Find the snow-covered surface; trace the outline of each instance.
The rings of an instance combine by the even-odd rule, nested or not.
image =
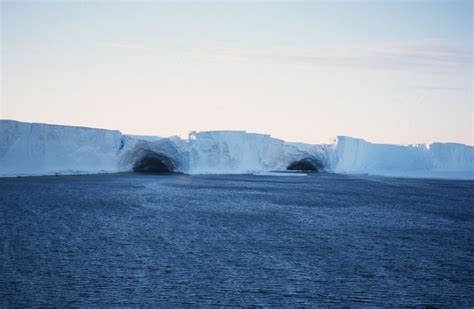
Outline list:
[[[286,142],[264,134],[250,133],[243,131],[216,131],[192,133],[188,140],[177,137],[164,138],[148,136],[125,135],[118,131],[67,126],[27,123],[9,120],[0,120],[0,176],[42,175],[131,171],[137,162],[150,155],[157,156],[173,171],[192,174],[230,174],[253,173],[257,175],[273,175],[273,172],[285,171],[290,164],[302,160],[309,160],[320,163],[325,172],[412,177],[429,177],[474,179],[474,147],[456,143],[434,143],[428,146],[424,145],[405,146],[369,143],[361,139],[339,136],[333,144],[319,145]]]

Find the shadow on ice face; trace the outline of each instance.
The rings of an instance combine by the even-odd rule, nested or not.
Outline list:
[[[169,158],[163,155],[159,154],[150,151],[143,154],[142,159],[137,160],[133,166],[133,171],[138,172],[163,173],[169,173],[174,171],[174,165]]]
[[[323,170],[323,165],[319,160],[312,158],[305,158],[303,159],[298,161],[292,162],[292,163],[288,165],[287,170],[302,171],[322,172]]]

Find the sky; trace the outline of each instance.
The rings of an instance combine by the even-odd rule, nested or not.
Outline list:
[[[190,130],[242,130],[267,134],[290,141],[325,143],[340,135],[359,137],[373,142],[403,144],[430,143],[435,141],[473,144],[473,5],[471,1],[407,1],[259,2],[250,1],[186,2],[80,1],[75,2],[1,1],[1,87],[0,118],[24,121],[85,126],[120,130],[124,133],[165,136],[177,135],[186,136]]]

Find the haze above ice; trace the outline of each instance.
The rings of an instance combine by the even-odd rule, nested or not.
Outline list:
[[[0,118],[115,129],[128,133],[167,136],[191,131],[231,129],[265,133],[287,140],[314,143],[327,142],[336,135],[361,137],[369,141],[387,143],[427,143],[435,141],[450,141],[473,145],[472,68],[472,5],[471,1],[457,2],[399,1],[390,3],[364,2],[347,2],[253,3],[247,2],[209,3],[131,3],[98,1],[79,3],[1,2],[1,87]]]

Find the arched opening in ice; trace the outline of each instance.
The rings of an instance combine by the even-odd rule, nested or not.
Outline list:
[[[306,158],[293,162],[287,166],[287,170],[303,171],[307,171],[320,172],[323,170],[323,165],[319,160],[312,158]]]
[[[168,173],[173,172],[174,166],[169,158],[163,155],[149,151],[144,154],[139,160],[137,160],[133,166],[133,171],[138,172],[163,173]]]

